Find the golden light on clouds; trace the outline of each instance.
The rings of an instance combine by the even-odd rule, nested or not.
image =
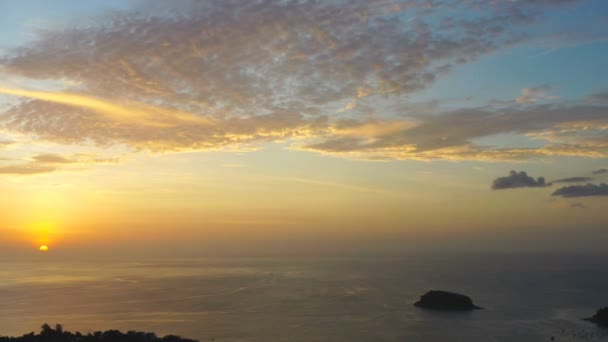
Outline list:
[[[178,122],[183,122],[191,124],[201,124],[206,125],[210,123],[209,119],[205,118],[181,111],[149,105],[143,103],[131,102],[120,105],[93,97],[79,94],[63,92],[38,91],[0,86],[0,94],[10,95],[68,105],[92,110],[111,120],[126,122],[131,122],[148,126],[167,127],[173,126]]]
[[[48,246],[44,245],[43,245],[39,247],[39,249],[41,252],[45,252],[49,250]]]
[[[544,10],[580,1],[494,1],[469,13],[476,0],[435,1],[449,6],[429,6],[427,1],[346,0],[336,1],[256,1],[193,1],[153,1],[155,6],[121,5],[106,13],[99,1],[86,8],[92,12],[83,15],[81,7],[46,5],[67,13],[45,20],[49,11],[25,9],[32,20],[2,21],[13,33],[0,38],[0,211],[0,247],[15,245],[34,253],[44,245],[59,254],[90,245],[102,251],[119,241],[130,254],[129,242],[155,254],[151,242],[183,244],[232,242],[241,246],[255,240],[299,240],[298,236],[316,236],[339,243],[351,235],[393,238],[393,233],[429,234],[433,231],[518,226],[565,225],[585,219],[595,227],[608,222],[608,216],[600,210],[607,196],[591,195],[583,201],[551,195],[561,187],[586,184],[557,184],[541,188],[492,191],[492,180],[513,170],[525,170],[548,180],[584,179],[593,184],[607,183],[608,173],[592,173],[608,168],[608,91],[590,80],[601,65],[579,69],[574,65],[560,84],[549,69],[539,73],[549,78],[512,77],[525,66],[506,63],[509,48],[549,37],[547,30],[531,27],[536,20],[548,20]],[[545,46],[533,63],[522,49],[512,50],[534,71],[540,60],[563,52]],[[483,77],[470,81],[470,75],[484,74],[494,66],[510,78]],[[456,20],[447,20],[446,12],[468,14]],[[587,31],[566,37],[584,38]],[[26,23],[42,23],[40,31]],[[74,15],[79,20],[62,22]]]

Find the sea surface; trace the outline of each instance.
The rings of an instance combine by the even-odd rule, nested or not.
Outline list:
[[[592,315],[600,306],[608,306],[608,264],[605,258],[593,256],[509,255],[448,255],[393,257],[321,258],[264,258],[111,260],[107,259],[64,261],[49,257],[0,260],[0,335],[18,335],[37,330],[44,323],[61,323],[66,330],[86,332],[111,329],[152,331],[160,335],[175,334],[204,341],[349,341],[549,341],[552,335],[559,341],[608,340],[608,331],[580,319]],[[449,290],[470,295],[484,310],[462,313],[447,313],[427,311],[413,306],[418,297],[431,289]]]

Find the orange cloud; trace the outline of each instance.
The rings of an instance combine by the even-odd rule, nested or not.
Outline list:
[[[183,112],[131,101],[124,104],[117,104],[90,96],[78,94],[61,92],[35,91],[15,88],[11,88],[0,86],[0,94],[10,95],[35,99],[88,109],[100,114],[111,120],[127,122],[160,127],[171,126],[175,121],[196,124],[209,124],[210,120],[206,118]]]

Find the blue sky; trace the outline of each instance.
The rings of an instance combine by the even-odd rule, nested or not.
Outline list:
[[[100,11],[125,9],[130,2],[126,1],[105,0],[101,1],[86,1],[60,0],[50,2],[41,0],[18,2],[4,0],[0,2],[0,26],[2,34],[0,37],[0,48],[5,49],[18,46],[34,37],[34,31],[38,29],[48,29],[65,27],[68,23],[71,24],[81,21],[86,21],[83,17],[91,17],[100,14]]]

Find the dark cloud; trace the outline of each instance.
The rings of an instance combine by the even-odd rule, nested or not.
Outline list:
[[[591,183],[584,185],[578,185],[563,187],[553,192],[552,196],[573,197],[598,196],[608,196],[608,184],[602,183],[598,185],[592,184]]]
[[[592,180],[592,178],[590,177],[568,177],[570,178],[565,178],[552,181],[552,183],[569,183],[582,182],[586,182]]]
[[[535,187],[544,187],[549,186],[552,184],[547,184],[544,177],[539,177],[536,179],[527,175],[525,171],[518,172],[511,170],[509,176],[496,178],[493,182],[492,187],[493,190],[510,189],[514,188]]]
[[[595,174],[603,174],[608,173],[608,169],[604,168],[603,168],[596,170],[591,173]]]

